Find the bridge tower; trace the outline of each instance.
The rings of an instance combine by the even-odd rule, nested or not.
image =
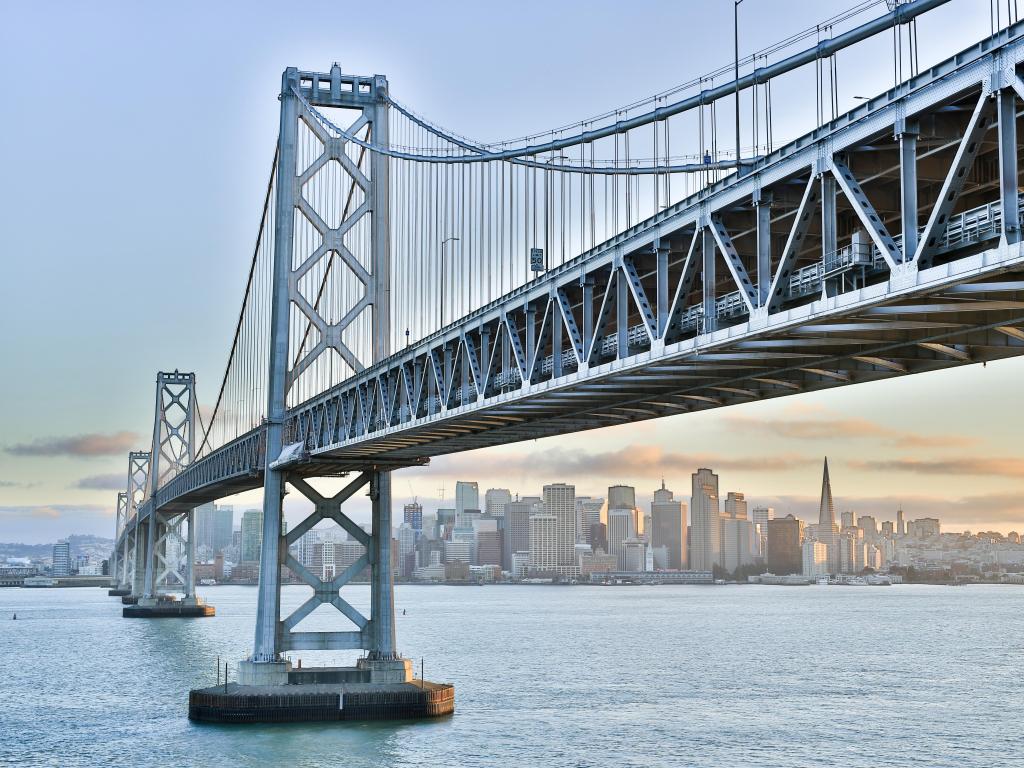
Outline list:
[[[146,478],[146,514],[136,514],[136,520],[142,518],[145,532],[141,545],[137,538],[136,571],[143,574],[142,594],[135,606],[126,606],[123,612],[124,617],[189,616],[212,616],[214,610],[195,595],[194,571],[195,539],[194,509],[174,507],[159,509],[155,502],[157,491],[195,459],[197,408],[194,373],[175,372],[161,372],[157,375],[153,438]],[[181,590],[184,599],[178,600],[165,593],[171,590]],[[182,531],[183,527],[187,529],[187,538]],[[184,560],[184,574],[180,568]]]
[[[145,556],[143,552],[145,547],[147,523],[139,520],[140,508],[144,500],[148,481],[150,458],[149,451],[129,452],[126,496],[128,521],[122,540],[122,545],[127,553],[123,560],[122,582],[130,593],[124,597],[124,602],[135,604],[143,594],[145,577]]]
[[[117,495],[117,501],[115,521],[115,545],[109,563],[109,571],[111,578],[111,584],[107,595],[123,597],[130,594],[130,587],[124,578],[126,555],[126,539],[124,535],[128,519],[128,495],[126,491],[120,491]]]
[[[362,649],[368,653],[359,666],[374,681],[405,682],[411,679],[411,664],[396,653],[391,556],[391,483],[388,468],[371,463],[350,469],[355,478],[338,494],[328,499],[306,481],[327,473],[283,432],[290,388],[319,358],[337,355],[355,374],[390,355],[390,242],[388,204],[388,158],[371,151],[356,161],[356,134],[378,144],[388,144],[387,79],[382,76],[347,76],[336,63],[327,74],[302,73],[291,67],[283,73],[275,201],[274,255],[263,528],[257,621],[253,657],[240,665],[240,682],[260,685],[288,682],[289,663],[281,657],[286,651]],[[288,554],[288,546],[323,519],[332,519],[365,547],[366,551],[354,565],[326,582]],[[303,278],[321,272],[328,260],[355,276],[356,296],[349,295],[344,306],[323,307],[302,289]],[[294,632],[295,625],[322,604],[332,605],[356,626],[352,632]],[[280,616],[280,574],[283,564],[315,590],[313,596],[289,617]],[[286,535],[282,535],[282,504],[286,483],[315,504],[315,512]],[[309,194],[309,184],[328,169],[342,178],[349,191],[344,207],[328,211],[330,203]],[[371,573],[371,616],[367,618],[340,596],[340,588],[368,567]],[[372,505],[372,529],[368,535],[341,511],[342,503],[367,486]],[[370,319],[370,345],[355,349],[348,328],[368,312]],[[369,234],[369,258],[358,259],[351,251],[346,235],[358,227]],[[292,320],[297,315],[317,335],[315,344],[295,346]],[[310,108],[327,108],[341,115],[345,129],[321,122]],[[312,247],[297,231],[297,225],[316,229]]]

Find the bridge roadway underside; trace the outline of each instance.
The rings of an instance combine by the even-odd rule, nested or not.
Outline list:
[[[1024,262],[1019,244],[1001,245],[919,273],[914,284],[895,292],[883,285],[828,298],[769,317],[765,328],[752,328],[750,322],[616,362],[580,370],[563,377],[450,410],[444,414],[405,423],[346,444],[328,446],[291,465],[289,471],[304,477],[338,476],[372,467],[399,468],[428,463],[430,457],[662,417],[694,412],[1024,355]],[[161,509],[165,512],[183,511],[195,505],[262,486],[262,466],[245,471],[182,494]]]
[[[510,393],[502,401],[450,410],[447,418],[408,423],[350,445],[327,447],[314,456],[335,462],[415,464],[429,457],[662,417],[760,401],[766,399],[997,360],[1024,354],[1024,266],[1019,244],[997,247],[962,260],[996,267],[970,270],[983,276],[969,283],[952,263],[921,271],[912,290],[871,297],[882,285],[834,298],[823,298],[806,307],[772,316],[764,330],[753,330],[748,323],[622,361],[574,373],[528,389],[528,393]]]

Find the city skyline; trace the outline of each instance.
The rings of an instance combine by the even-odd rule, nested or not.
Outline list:
[[[473,12],[519,30],[552,58],[543,65],[521,52],[514,35],[475,49],[481,65],[467,72],[464,51],[439,51],[429,41],[441,22],[426,10],[408,8],[384,43],[371,37],[347,40],[297,24],[283,30],[254,14],[243,21],[220,8],[209,12],[209,33],[191,34],[194,62],[159,55],[181,20],[150,8],[133,8],[124,18],[137,32],[127,39],[113,23],[84,43],[78,34],[79,10],[69,6],[61,24],[40,24],[29,6],[15,8],[15,22],[0,31],[4,63],[41,70],[53,47],[76,62],[66,87],[76,109],[112,97],[87,86],[113,66],[113,54],[135,66],[118,67],[140,100],[131,107],[115,97],[102,105],[130,126],[147,108],[162,116],[144,141],[130,132],[114,140],[86,121],[80,130],[96,152],[70,152],[49,127],[8,120],[13,142],[27,150],[12,159],[12,173],[25,178],[26,194],[5,190],[1,208],[26,225],[12,228],[11,249],[34,257],[12,261],[12,277],[0,287],[0,311],[9,325],[28,315],[38,317],[0,345],[13,370],[38,371],[38,376],[7,379],[10,396],[0,403],[0,529],[26,541],[46,538],[51,527],[100,534],[112,530],[112,491],[123,488],[125,452],[148,447],[144,432],[151,419],[152,371],[184,365],[197,372],[201,408],[209,410],[222,374],[222,345],[193,343],[195,338],[226,338],[235,319],[239,276],[248,257],[266,169],[252,158],[268,155],[277,129],[275,88],[284,62],[313,66],[340,59],[350,71],[384,72],[409,103],[433,104],[432,119],[484,135],[497,123],[520,133],[616,105],[614,94],[667,88],[729,58],[714,40],[698,40],[686,50],[657,50],[657,61],[603,61],[585,46],[586,29],[601,32],[615,8],[597,2],[586,18],[543,7],[582,33],[567,41],[554,24],[539,31],[488,7]],[[816,457],[827,452],[846,481],[848,506],[874,513],[897,506],[937,509],[952,528],[1008,530],[1024,524],[1024,467],[1012,422],[1002,417],[999,404],[1013,401],[1024,360],[1012,360],[757,403],[437,459],[428,467],[395,474],[395,503],[432,498],[476,465],[481,485],[506,485],[501,479],[511,472],[520,486],[537,489],[559,478],[536,473],[543,466],[585,467],[576,475],[579,493],[598,493],[605,479],[645,488],[661,476],[706,464],[735,476],[734,486],[760,489],[757,499],[808,517],[816,504]],[[66,202],[67,226],[77,229],[88,259],[66,252],[57,240],[38,242],[22,233],[46,227],[46,212],[29,202],[41,198],[40,183],[60,173],[94,180],[101,187]],[[988,34],[988,7],[977,1],[974,14],[943,7],[921,19],[923,66]],[[162,277],[192,301],[178,332],[153,343],[145,281],[173,259],[181,272]],[[37,315],[23,286],[37,263],[50,263],[69,278],[53,286],[54,299],[79,317],[73,326]],[[794,30],[785,15],[762,3],[746,3],[741,10],[741,45],[745,51],[774,42]],[[840,90],[841,110],[890,85],[890,73],[844,66]],[[731,25],[730,8],[707,4],[698,8],[659,8],[667,24],[695,24],[713,30]],[[166,183],[153,199],[134,195],[135,162],[96,169],[96,157],[143,157]],[[26,83],[17,83],[2,110],[9,117],[33,111],[39,94]],[[775,125],[779,137],[796,137],[814,124],[809,114],[786,110]],[[209,71],[237,71],[236,88],[195,92],[191,85]],[[95,228],[113,208],[126,212],[124,237],[112,243]],[[78,384],[74,405],[60,396],[66,366],[99,371]],[[565,71],[577,87],[538,93],[534,83],[552,70]],[[264,42],[274,55],[253,54],[258,47],[218,33],[241,23],[247,25],[247,39]],[[196,115],[213,115],[218,126],[212,145],[195,131]],[[171,203],[193,227],[167,227],[164,216]],[[847,8],[847,3],[829,0],[815,8],[821,18]],[[324,8],[325,27],[344,27],[340,9]],[[890,40],[867,43],[863,55],[886,51]],[[259,493],[222,502],[257,506]],[[511,71],[492,63],[513,56],[522,63]],[[147,241],[152,249],[141,260],[132,242]],[[51,358],[32,351],[54,346],[64,350]],[[665,80],[646,83],[655,63]],[[354,514],[365,517],[369,508],[359,499]],[[123,357],[126,348],[139,350],[128,366]],[[165,234],[157,244],[147,234],[158,229]],[[943,427],[932,424],[935,412],[943,412]]]

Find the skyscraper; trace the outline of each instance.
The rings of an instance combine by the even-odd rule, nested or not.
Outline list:
[[[816,532],[817,539],[826,545],[829,549],[829,559],[828,564],[830,573],[840,573],[839,528],[836,523],[827,457],[824,462],[818,525]]]
[[[906,532],[903,509],[899,509],[897,512],[896,529],[896,535],[903,536]]]
[[[756,557],[764,558],[765,554],[767,534],[767,522],[774,518],[774,509],[770,507],[758,506],[752,510],[752,520],[755,530]]]
[[[70,545],[68,541],[59,541],[53,545],[51,575],[55,577],[65,577],[70,575],[71,568]]]
[[[461,525],[467,510],[480,510],[479,497],[479,490],[477,482],[457,481],[455,494],[456,510],[456,524]]]
[[[747,518],[747,504],[743,493],[729,492],[725,504],[725,508],[720,517],[720,565],[727,571],[731,573],[741,566],[752,564],[754,560],[754,526]]]
[[[619,558],[620,569],[623,565],[623,555],[622,542],[630,538],[635,538],[638,534],[637,512],[635,502],[635,489],[630,486],[616,485],[608,488],[607,529],[608,553]]]
[[[768,521],[767,526],[766,567],[769,572],[778,575],[798,574],[802,572],[802,553],[801,544],[803,536],[803,522],[790,514],[783,518],[776,518]]]
[[[403,522],[409,525],[414,532],[417,538],[422,535],[423,529],[423,509],[421,504],[416,501],[411,502],[411,503],[404,505],[404,515]]]
[[[593,546],[592,533],[594,525],[600,523],[601,517],[601,511],[604,505],[604,499],[599,497],[576,497],[576,511],[577,541]]]
[[[515,500],[505,505],[505,525],[504,529],[502,567],[506,570],[512,570],[513,557],[517,552],[526,553],[530,548],[530,517],[533,512],[534,502],[526,500]]]
[[[505,506],[512,500],[511,493],[508,489],[501,488],[497,489],[492,488],[487,490],[485,494],[485,501],[484,512],[488,515],[494,517],[503,517]]]
[[[263,509],[250,509],[243,513],[241,521],[241,550],[240,557],[242,561],[259,561],[262,541]]]
[[[558,554],[557,537],[558,521],[555,515],[544,512],[541,508],[529,517],[529,569],[532,573],[541,574],[552,574],[558,572]]]
[[[561,572],[568,574],[577,565],[575,555],[575,544],[576,538],[575,523],[576,519],[575,486],[563,483],[558,483],[543,486],[544,511],[556,518],[556,564]]]
[[[692,490],[690,512],[692,538],[690,542],[691,555],[690,566],[693,570],[711,571],[719,563],[721,547],[720,542],[719,502],[718,493],[718,476],[713,473],[711,469],[701,468],[692,475]]]
[[[233,526],[233,506],[217,506],[211,503],[198,506],[195,511],[196,533],[196,548],[205,548],[208,555],[212,556],[231,546]]]
[[[654,559],[655,567],[679,570],[686,568],[686,509],[684,503],[674,499],[673,491],[666,489],[664,480],[662,480],[661,488],[655,491],[651,505],[651,520],[650,543],[654,551]]]

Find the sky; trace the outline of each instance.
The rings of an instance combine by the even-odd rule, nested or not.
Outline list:
[[[731,61],[732,2],[633,2],[550,3],[378,3],[308,2],[292,13],[279,3],[40,3],[7,4],[0,30],[0,64],[9,75],[0,109],[0,139],[6,148],[0,200],[0,541],[48,542],[75,532],[112,535],[115,493],[124,486],[127,450],[148,448],[157,370],[195,370],[203,406],[216,397],[243,289],[277,131],[280,73],[286,66],[325,71],[337,60],[345,72],[387,74],[394,97],[447,128],[481,139],[512,137],[577,120],[660,91]],[[723,491],[744,491],[749,501],[813,519],[816,514],[822,459],[828,454],[837,508],[891,520],[901,504],[908,517],[939,516],[947,530],[1024,530],[1024,467],[1015,408],[1024,360],[1010,360],[566,436],[437,459],[429,467],[395,473],[395,505],[417,496],[428,510],[449,505],[459,478],[534,496],[546,482],[574,482],[579,494],[604,495],[609,484],[634,484],[644,506],[661,480],[685,499],[691,473],[700,465],[718,470]],[[853,1],[746,0],[740,8],[740,53],[770,44],[853,5]],[[949,56],[989,33],[988,0],[954,0],[919,22],[922,67]],[[890,38],[873,41],[840,62],[840,105],[843,110],[891,85]],[[778,110],[776,137],[794,137],[808,130],[806,97]],[[230,500],[239,510],[259,505],[256,493]],[[290,518],[302,513],[293,494],[285,503]],[[365,516],[369,505],[358,499],[352,516]]]

